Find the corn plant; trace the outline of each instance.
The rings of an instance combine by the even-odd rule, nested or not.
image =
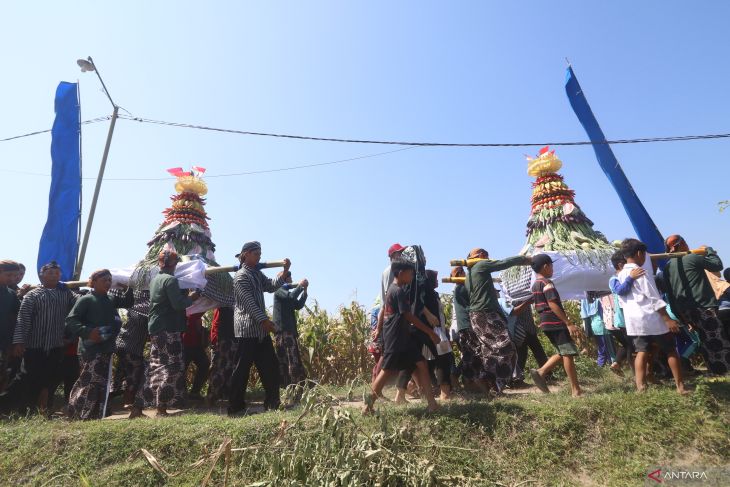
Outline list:
[[[337,316],[330,315],[316,304],[298,315],[298,330],[303,363],[308,373],[309,377],[321,383],[342,384],[367,376],[374,364],[366,346],[370,333],[367,313],[364,307],[355,302],[340,308]]]

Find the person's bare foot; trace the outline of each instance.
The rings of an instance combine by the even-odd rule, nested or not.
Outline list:
[[[572,391],[572,397],[582,397],[583,395],[583,393],[582,389],[578,388],[578,389]]]
[[[166,407],[158,407],[156,411],[156,416],[159,417],[165,417],[169,416],[169,414],[166,409]]]
[[[364,406],[362,410],[362,415],[370,415],[374,413],[374,405],[376,397],[375,393],[369,393],[364,395],[363,399],[364,403]]]
[[[437,411],[441,408],[440,407],[435,401],[433,403],[428,405],[427,408],[427,412],[432,413]]]
[[[646,393],[647,389],[646,385],[641,387],[637,387],[637,394],[642,394]]]
[[[447,401],[451,400],[451,395],[447,393],[441,393],[439,397],[439,400],[443,401]]]
[[[683,395],[689,395],[693,392],[692,391],[685,389],[684,386],[680,386],[682,387],[678,387],[677,390],[678,394]]]

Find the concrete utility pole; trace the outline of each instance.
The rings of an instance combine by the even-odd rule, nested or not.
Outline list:
[[[98,70],[90,55],[86,60],[82,59],[76,60],[82,72],[92,71],[95,72],[102,86],[103,90],[113,107],[113,111],[108,134],[96,182],[95,188],[83,238],[74,273],[74,279],[78,280],[82,271],[84,260],[97,203],[109,152],[112,138],[118,114],[119,107],[114,103]]]

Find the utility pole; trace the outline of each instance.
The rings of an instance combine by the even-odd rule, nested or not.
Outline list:
[[[82,72],[94,71],[102,85],[103,90],[113,107],[113,111],[107,138],[101,162],[90,209],[81,246],[77,260],[74,275],[74,280],[78,280],[82,271],[84,260],[94,216],[107,161],[111,143],[118,114],[119,107],[114,103],[98,70],[90,55],[86,60],[80,59],[76,61],[80,67]]]

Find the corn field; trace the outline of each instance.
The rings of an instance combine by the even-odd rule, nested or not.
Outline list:
[[[368,353],[366,344],[370,336],[369,318],[365,308],[356,302],[352,302],[349,306],[341,306],[336,317],[321,309],[315,301],[315,305],[298,314],[298,326],[301,355],[309,378],[324,384],[343,384],[368,377],[374,365],[373,357]]]

